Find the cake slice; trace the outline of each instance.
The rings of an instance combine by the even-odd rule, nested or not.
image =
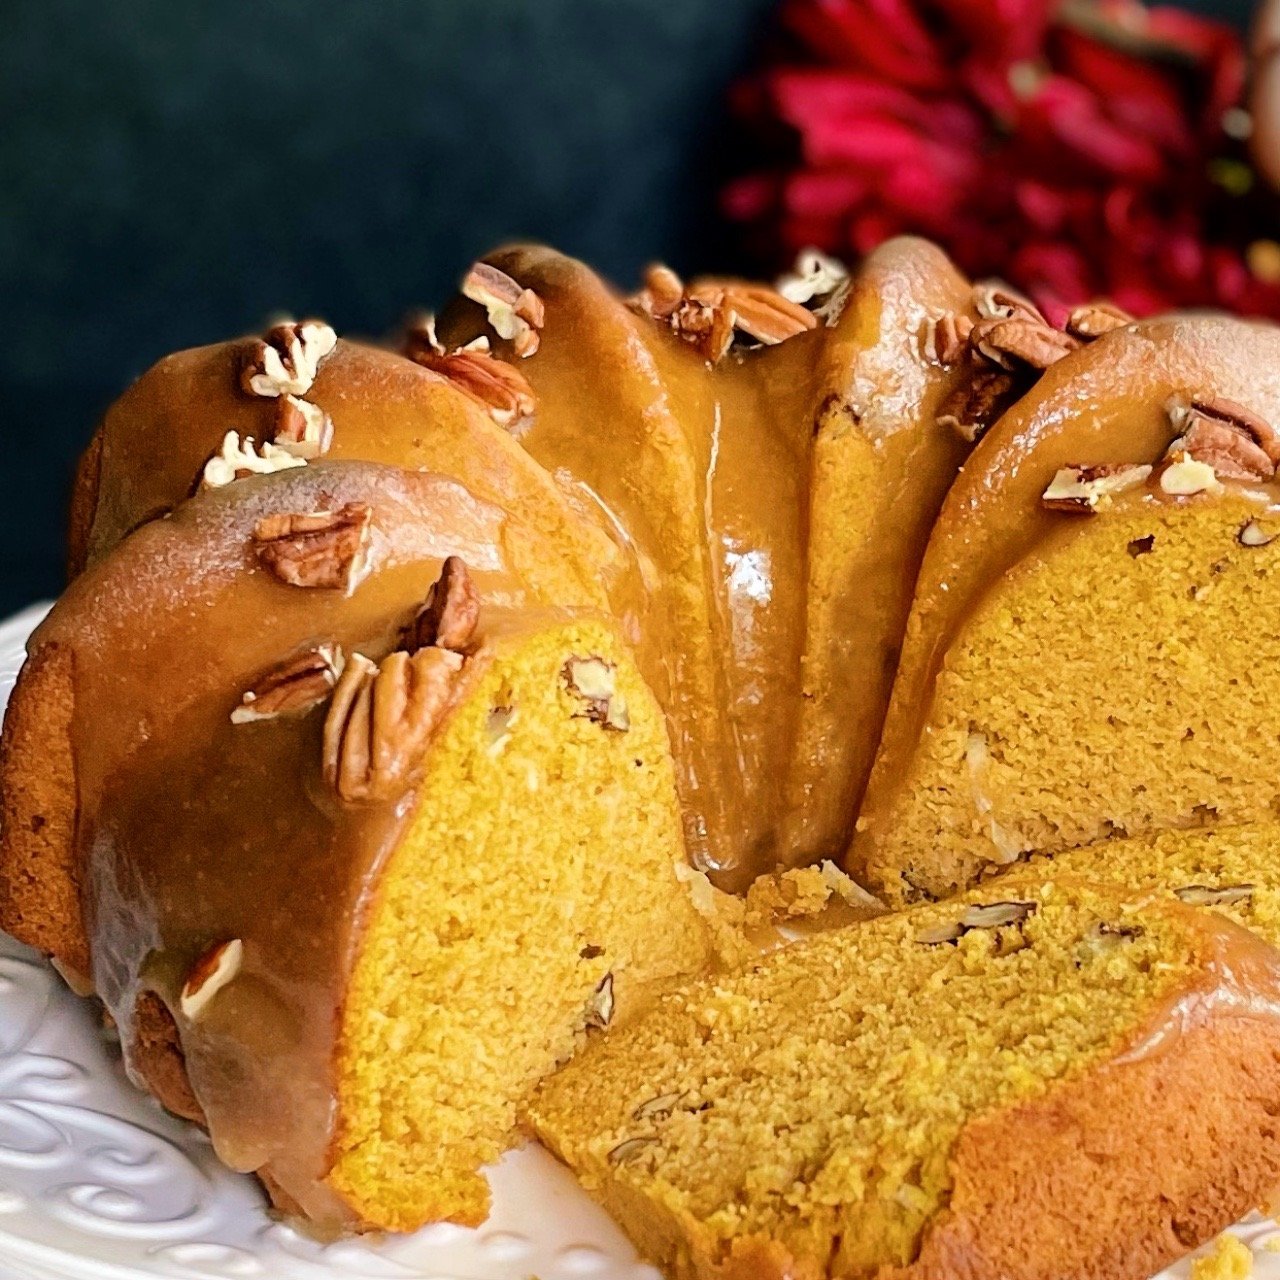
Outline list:
[[[1122,327],[1058,361],[977,446],[944,504],[922,566],[885,727],[846,870],[894,902],[945,896],[1030,853],[1051,853],[1112,836],[1270,817],[1280,800],[1270,753],[1269,673],[1280,665],[1280,628],[1274,621],[1280,570],[1275,462],[1280,456],[1280,386],[1268,371],[1280,365],[1280,332],[1269,326],[1216,317],[1181,317]]]
[[[612,610],[635,647],[642,670],[667,713],[675,751],[683,766],[680,779],[690,861],[705,871],[730,870],[743,860],[744,829],[736,815],[742,806],[744,780],[736,765],[732,725],[722,711],[727,678],[723,631],[712,594],[711,537],[691,423],[677,411],[650,342],[654,328],[582,262],[540,245],[516,245],[494,250],[472,269],[463,286],[472,300],[458,299],[442,315],[440,333],[447,350],[483,340],[519,368],[536,395],[537,411],[517,432],[521,445],[584,511],[603,513],[607,525],[617,532],[627,573],[613,586]],[[534,295],[539,319],[535,351],[503,339],[491,320],[498,308],[483,285]],[[707,369],[697,358],[684,376],[703,379]]]
[[[538,1091],[526,1121],[671,1280],[931,1277],[1141,1280],[1258,1205],[1280,1176],[1280,954],[1230,921],[1182,902],[1131,897],[1081,881],[1043,882],[1023,876],[965,900],[924,907],[797,943],[734,978],[708,978],[667,997],[647,1017],[594,1046]]]
[[[202,1120],[227,1165],[260,1174],[277,1205],[327,1233],[355,1227],[408,1230],[439,1218],[478,1225],[488,1212],[482,1168],[511,1144],[516,1109],[536,1081],[679,975],[699,973],[710,960],[705,930],[680,880],[681,824],[665,722],[612,618],[597,612],[550,536],[443,476],[365,463],[320,461],[212,489],[135,532],[75,581],[36,634],[9,708],[0,761],[0,927],[52,955],[79,990],[98,995],[117,1024],[129,1073],[179,1113]]]
[[[1210,907],[1251,930],[1272,945],[1280,946],[1280,828],[1271,820],[1232,826],[1166,830],[1144,837],[1115,838],[1053,855],[1052,873],[1114,883],[1129,892],[1161,892],[1189,904]],[[1035,859],[1036,869],[1049,874],[1050,858]],[[1014,877],[1024,874],[1020,866],[1009,873]]]
[[[944,315],[973,315],[973,288],[939,249],[925,241],[901,237],[879,247],[862,261],[820,347],[811,376],[811,410],[778,425],[792,429],[809,450],[803,640],[795,731],[779,775],[782,818],[774,838],[777,863],[795,867],[838,855],[847,845],[874,757],[919,565],[940,505],[972,445],[939,413],[963,374],[937,360],[929,335]],[[790,358],[786,345],[768,356],[778,365]]]

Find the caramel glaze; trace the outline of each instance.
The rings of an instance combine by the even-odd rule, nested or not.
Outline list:
[[[96,990],[119,1025],[126,1056],[134,1047],[133,1015],[140,996],[151,990],[177,1014],[181,986],[197,958],[213,943],[239,937],[245,950],[241,974],[197,1020],[178,1017],[187,1071],[220,1157],[234,1169],[262,1171],[322,1232],[342,1229],[349,1213],[323,1182],[335,1117],[334,1051],[342,997],[371,894],[411,812],[414,779],[389,802],[343,805],[322,779],[322,710],[237,726],[229,718],[244,689],[287,657],[328,641],[379,659],[392,649],[450,553],[463,556],[484,599],[480,630],[458,694],[482,670],[497,635],[594,603],[592,591],[576,587],[573,567],[559,567],[553,539],[446,478],[370,464],[323,462],[275,476],[250,478],[200,496],[136,532],[109,558],[77,579],[32,641],[32,652],[55,644],[71,655],[76,683],[71,748],[79,797],[78,858],[88,877],[81,890]],[[257,563],[251,548],[252,527],[265,514],[326,509],[351,501],[373,507],[369,575],[349,598],[338,591],[285,586]]]
[[[632,627],[642,668],[668,711],[681,773],[688,854],[723,887],[741,889],[760,873],[827,855],[845,845],[888,693],[888,680],[926,532],[967,447],[952,431],[934,426],[935,407],[954,377],[926,357],[921,342],[926,319],[969,306],[969,287],[939,251],[918,241],[896,241],[871,255],[835,321],[775,346],[734,352],[712,368],[667,326],[623,304],[582,264],[542,248],[516,247],[485,259],[540,295],[547,312],[537,355],[519,364],[537,394],[538,412],[519,434],[520,442],[570,491],[603,508],[634,549],[633,566],[646,583],[649,615]],[[440,332],[450,346],[489,332],[480,308],[459,302],[446,312]]]
[[[596,515],[582,517],[563,501],[551,479],[479,405],[446,379],[388,350],[340,340],[333,353],[323,360],[306,398],[327,412],[335,426],[328,459],[379,462],[453,477],[479,498],[520,513],[523,521],[545,532],[564,557],[583,564],[578,573],[582,586],[602,607],[608,598],[604,584],[618,575],[618,551]],[[207,460],[218,450],[228,430],[260,442],[272,440],[277,400],[248,394],[240,388],[240,367],[254,340],[245,339],[174,353],[150,369],[107,411],[91,453],[94,474],[81,476],[81,484],[94,490],[93,514],[74,568],[99,560],[140,524],[172,510],[192,493]]]
[[[1280,332],[1270,326],[1218,316],[1187,316],[1141,322],[1116,331],[1061,359],[987,434],[963,466],[942,507],[921,566],[883,733],[844,869],[859,878],[875,863],[877,832],[891,822],[902,790],[911,785],[913,756],[922,735],[928,732],[936,677],[969,618],[1014,566],[1044,550],[1047,540],[1070,539],[1084,518],[1045,508],[1039,499],[1057,470],[1068,466],[1158,462],[1175,435],[1166,407],[1172,397],[1224,398],[1244,404],[1270,421],[1280,420]],[[1278,485],[1228,485],[1227,491],[1252,490],[1264,504],[1280,501]],[[1153,487],[1124,501],[1212,501],[1212,497],[1168,498]]]
[[[1203,951],[1197,956],[1201,981],[1168,997],[1147,1022],[1135,1030],[1111,1062],[1114,1070],[1148,1058],[1176,1053],[1180,1039],[1226,1016],[1280,1024],[1280,954],[1260,937],[1216,912],[1169,903],[1169,909],[1195,913]]]

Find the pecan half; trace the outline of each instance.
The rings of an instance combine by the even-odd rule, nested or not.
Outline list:
[[[1192,413],[1223,422],[1235,428],[1247,436],[1264,451],[1273,466],[1280,466],[1280,432],[1265,419],[1237,402],[1222,397],[1204,398],[1195,397],[1190,400],[1189,407]]]
[[[484,307],[490,324],[500,337],[512,342],[516,355],[523,358],[533,355],[540,345],[540,331],[545,321],[545,311],[542,301],[534,291],[523,287],[510,276],[488,263],[476,262],[463,280],[461,288],[463,295]]]
[[[1170,419],[1180,434],[1169,447],[1168,457],[1185,456],[1213,467],[1217,476],[1237,480],[1265,480],[1273,478],[1280,455],[1280,435],[1268,422],[1244,407],[1230,400],[1193,398],[1189,401],[1173,400],[1168,407]]]
[[[450,650],[431,647],[411,654],[396,650],[379,665],[359,653],[353,655],[335,689],[324,726],[323,759],[325,778],[342,800],[350,802],[390,799],[408,787],[420,760],[450,706],[464,659]]]
[[[401,647],[411,652],[431,645],[460,652],[468,645],[476,629],[480,610],[480,598],[464,561],[459,556],[449,556],[443,563],[440,576],[430,589],[425,601],[403,639]]]
[[[277,398],[274,443],[278,448],[302,460],[312,460],[327,453],[332,444],[333,425],[329,415],[319,406],[289,393]]]
[[[767,345],[775,345],[801,333],[818,327],[818,321],[811,311],[767,286],[751,284],[731,284],[724,288],[722,304],[732,312],[734,327],[757,341]]]
[[[1077,338],[1054,328],[1044,321],[1021,312],[1006,318],[999,317],[981,320],[974,326],[969,336],[970,348],[999,367],[1012,369],[1021,364],[1036,370],[1044,370],[1082,345]]]
[[[1084,514],[1091,514],[1108,505],[1115,496],[1144,484],[1152,474],[1153,466],[1146,464],[1075,466],[1059,469],[1042,495],[1041,501],[1045,508]]]
[[[1066,332],[1083,342],[1091,341],[1105,334],[1134,322],[1134,317],[1114,304],[1107,301],[1096,301],[1076,308],[1070,313],[1065,326]]]
[[[197,486],[200,491],[222,487],[236,480],[257,474],[269,474],[305,465],[306,460],[281,447],[265,442],[258,447],[252,437],[245,437],[243,443],[238,433],[229,430],[224,437],[220,451],[208,460],[202,470]]]
[[[341,676],[345,663],[343,650],[337,645],[323,645],[292,658],[262,677],[242,694],[241,703],[231,713],[231,723],[242,724],[305,712],[328,698]]]
[[[532,387],[517,368],[493,355],[487,338],[481,337],[451,352],[447,352],[436,336],[433,316],[426,316],[410,327],[403,352],[408,358],[446,378],[466,394],[483,405],[496,424],[507,427],[533,414],[536,403]]]
[[[367,570],[367,555],[373,509],[365,504],[352,502],[337,510],[271,515],[259,520],[253,531],[252,539],[259,562],[282,582],[292,586],[338,590],[351,594]]]
[[[310,389],[320,364],[336,347],[336,333],[327,323],[314,319],[281,323],[269,329],[262,339],[251,344],[244,357],[240,377],[242,389],[251,394],[273,398],[288,394],[303,396]]]
[[[1172,451],[1212,466],[1216,475],[1221,478],[1244,480],[1269,480],[1275,473],[1275,465],[1250,435],[1219,419],[1208,417],[1192,411],[1184,435],[1175,441]]]
[[[180,1008],[183,1015],[193,1021],[199,1018],[216,995],[238,975],[243,962],[243,944],[238,938],[213,944],[196,961],[186,979],[180,994]]]

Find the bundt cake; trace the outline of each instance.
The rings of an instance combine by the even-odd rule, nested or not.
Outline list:
[[[503,249],[473,267],[440,319],[417,317],[390,350],[307,319],[163,359],[111,407],[81,465],[70,520],[71,586],[33,638],[0,738],[0,926],[49,954],[76,990],[97,995],[118,1027],[129,1073],[172,1110],[204,1124],[228,1164],[258,1173],[278,1207],[327,1231],[481,1221],[488,1206],[482,1170],[525,1124],[544,1138],[675,1276],[1137,1276],[1218,1230],[1280,1178],[1276,916],[1268,831],[1278,805],[1265,717],[1280,434],[1280,335],[1266,327],[1204,316],[1141,323],[1096,304],[1057,329],[1007,289],[969,285],[932,246],[904,239],[877,249],[855,274],[812,254],[777,288],[651,269],[637,295],[622,299],[581,264],[540,247]],[[1007,872],[997,900],[975,882],[1029,857],[1054,860]],[[1110,1118],[1137,1107],[1151,1114],[1137,1138]]]
[[[983,897],[918,907],[776,952],[742,975],[704,979],[663,999],[646,1016],[588,1049],[535,1094],[528,1120],[671,1280],[799,1280],[928,1277],[1037,1279],[1147,1276],[1260,1203],[1280,1177],[1280,953],[1228,920],[1173,900],[1138,898],[1070,879],[1043,883],[1024,874]]]
[[[1120,327],[1056,362],[978,443],[947,497],[924,556],[883,734],[846,868],[889,902],[942,897],[1023,856],[1084,845],[1107,836],[1273,817],[1280,797],[1269,752],[1273,742],[1267,673],[1280,658],[1280,630],[1271,619],[1280,569],[1274,460],[1280,452],[1280,330],[1219,317],[1179,317]]]

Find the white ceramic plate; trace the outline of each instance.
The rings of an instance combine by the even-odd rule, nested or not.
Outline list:
[[[254,1180],[222,1169],[202,1132],[171,1117],[129,1085],[87,1002],[74,999],[40,957],[0,933],[0,1280],[231,1280],[258,1277],[262,1280],[529,1280],[658,1280],[656,1271],[640,1264],[623,1236],[552,1159],[534,1146],[512,1153],[489,1173],[495,1201],[491,1220],[478,1232],[441,1224],[408,1237],[347,1241],[321,1247],[271,1218]],[[7,698],[29,634],[44,612],[36,607],[0,626],[0,709]],[[1256,1250],[1256,1280],[1280,1280],[1280,1257],[1264,1247],[1280,1234],[1271,1222],[1255,1217],[1236,1230]],[[1185,1278],[1191,1265],[1185,1261],[1165,1275]]]

